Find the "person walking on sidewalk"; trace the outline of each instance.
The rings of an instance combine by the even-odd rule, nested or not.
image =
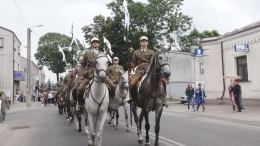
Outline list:
[[[2,118],[4,122],[5,119],[6,113],[6,109],[8,105],[9,107],[9,104],[6,97],[5,96],[4,92],[2,91],[0,91],[0,100],[2,101],[1,106]]]
[[[234,84],[234,90],[233,91],[235,99],[235,102],[238,108],[238,112],[236,113],[241,113],[241,108],[239,99],[240,97],[241,87],[238,83],[238,79],[235,79],[234,82],[235,86]]]
[[[194,89],[191,84],[188,84],[188,87],[186,88],[186,92],[185,92],[187,97],[188,107],[189,112],[190,110],[190,101],[192,101],[192,105],[193,111],[195,111],[194,106],[193,97],[194,99]]]
[[[195,94],[196,98],[197,110],[198,111],[201,104],[203,108],[203,113],[205,111],[205,107],[204,102],[205,104],[205,98],[207,97],[205,91],[201,86],[201,82],[200,84],[199,82],[198,87],[196,90]]]
[[[232,105],[233,111],[235,112],[234,98],[233,89],[233,80],[230,80],[230,85],[228,87],[230,98]]]
[[[238,82],[238,84],[240,87],[240,97],[239,95],[240,99],[239,97],[240,105],[241,109],[244,109],[242,102],[242,89],[240,84]]]

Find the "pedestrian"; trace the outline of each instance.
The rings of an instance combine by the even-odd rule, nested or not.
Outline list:
[[[196,98],[197,110],[198,111],[201,104],[203,108],[203,113],[205,111],[205,107],[204,102],[205,104],[205,98],[207,97],[205,91],[201,86],[201,82],[200,84],[199,82],[198,87],[196,90],[195,94]]]
[[[35,92],[32,94],[33,100],[35,103],[35,96],[36,96]]]
[[[45,107],[48,101],[48,93],[46,92],[43,93],[43,99],[44,105]]]
[[[16,93],[16,100],[20,102],[20,97],[18,93]]]
[[[233,93],[233,80],[231,79],[230,81],[230,85],[228,86],[229,94],[232,105],[233,111],[235,112],[234,98],[232,91]]]
[[[193,97],[194,99],[194,89],[191,84],[188,84],[188,87],[186,88],[186,92],[185,92],[187,97],[188,107],[188,111],[190,111],[190,103],[192,100],[192,105],[193,111],[195,111],[194,106]]]
[[[239,95],[240,99],[239,97],[240,105],[241,109],[244,109],[242,102],[242,89],[240,84],[238,82],[238,84],[240,87],[240,97]]]
[[[1,108],[2,116],[3,122],[5,119],[6,113],[6,109],[8,105],[9,107],[9,104],[6,97],[5,96],[4,92],[2,91],[0,91]]]
[[[234,84],[234,90],[233,91],[234,95],[234,99],[236,104],[238,108],[238,109],[237,113],[241,113],[241,108],[239,99],[240,97],[241,87],[238,83],[238,79],[235,79],[234,82],[235,86]]]
[[[21,103],[22,101],[23,103],[24,99],[23,90],[20,95],[20,99],[19,97]]]
[[[238,107],[235,101],[234,93],[234,89],[235,81],[233,81],[231,87],[231,92],[230,96],[232,101],[233,106],[233,110],[235,114],[238,110]]]
[[[51,104],[52,102],[52,93],[50,91],[48,94],[48,104]]]

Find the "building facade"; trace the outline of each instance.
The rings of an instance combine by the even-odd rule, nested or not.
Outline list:
[[[2,70],[1,68],[0,77],[0,90],[4,91],[6,95],[6,97],[10,97],[11,100],[14,104],[16,92],[17,93],[23,91],[25,94],[26,90],[26,77],[27,59],[21,56],[21,46],[22,44],[14,32],[10,30],[0,26],[0,63]],[[40,70],[36,65],[36,64],[32,62],[31,68],[32,82],[33,86],[32,84],[33,91],[35,90],[36,82],[40,80],[39,78],[40,76],[42,77],[41,82],[44,82],[45,77],[44,72],[45,71],[40,71]]]
[[[224,79],[223,76],[228,75],[238,75],[242,77],[240,84],[242,88],[242,97],[244,104],[251,105],[260,105],[260,84],[257,83],[260,82],[260,68],[258,68],[258,64],[260,60],[259,56],[260,54],[260,21],[251,24],[244,27],[225,34],[223,36],[211,38],[203,39],[201,43],[203,50],[203,57],[194,57],[195,62],[192,64],[197,70],[193,73],[198,77],[194,79],[198,81],[200,80],[204,82],[204,86],[206,90],[208,97],[208,102],[221,103],[230,103],[228,91],[228,87],[230,84],[230,79]],[[201,74],[201,66],[203,69],[203,74]],[[225,99],[223,100],[217,100],[219,99]]]

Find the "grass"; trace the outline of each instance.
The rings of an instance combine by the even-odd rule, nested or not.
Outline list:
[[[171,97],[170,98],[166,98],[166,101],[169,102],[179,102],[179,100],[177,99],[175,99]]]

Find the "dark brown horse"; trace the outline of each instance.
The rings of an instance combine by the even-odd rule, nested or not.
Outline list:
[[[149,120],[149,112],[151,111],[155,111],[155,124],[156,122],[155,129],[156,138],[155,141],[155,146],[159,145],[160,120],[163,109],[163,100],[166,96],[166,92],[162,81],[162,78],[168,78],[171,74],[170,66],[170,62],[171,58],[169,52],[170,48],[166,49],[162,48],[163,49],[155,49],[155,54],[151,61],[150,65],[147,72],[145,79],[144,79],[138,94],[137,96],[138,102],[138,107],[142,108],[141,109],[141,112],[139,118],[137,114],[137,109],[136,107],[132,108],[132,109],[137,127],[138,142],[141,143],[143,142],[143,139],[141,131],[143,117],[145,118],[145,122],[146,136],[145,146],[149,146],[150,145],[149,138],[149,131],[150,127]]]
[[[56,94],[57,98],[56,96],[57,100],[57,103],[59,111],[59,114],[61,114],[65,113],[66,115],[66,111],[64,107],[64,103],[62,97],[63,86],[60,91]]]

